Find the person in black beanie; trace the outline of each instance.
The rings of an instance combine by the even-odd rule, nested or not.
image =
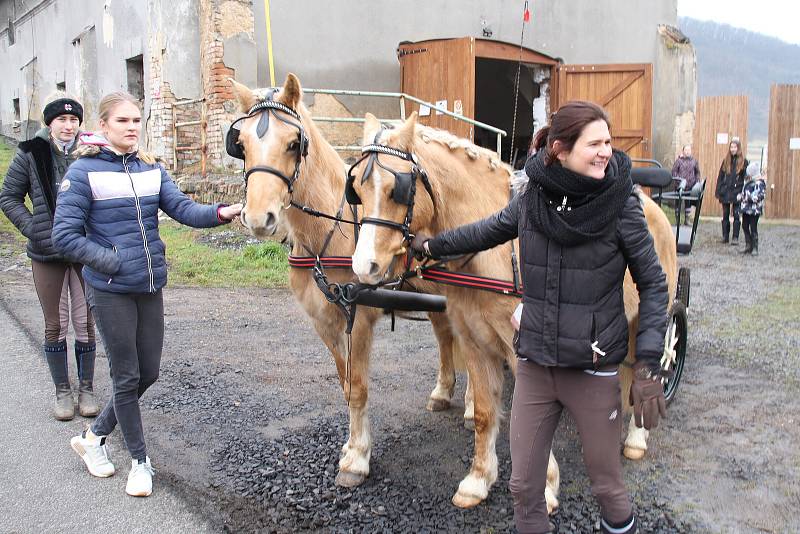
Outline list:
[[[440,233],[434,238],[417,233],[410,245],[416,254],[435,258],[482,251],[518,237],[524,289],[515,344],[518,360],[511,412],[510,439],[512,470],[509,484],[514,503],[514,518],[518,532],[527,534],[556,532],[556,527],[549,522],[544,495],[547,465],[554,434],[564,408],[571,414],[580,434],[586,469],[601,510],[600,531],[606,533],[629,534],[638,530],[632,503],[623,479],[620,452],[622,412],[618,367],[628,354],[628,327],[623,300],[623,280],[628,267],[639,293],[638,328],[631,401],[637,426],[652,429],[667,412],[659,369],[667,323],[668,286],[649,232],[640,199],[630,178],[631,160],[624,152],[612,150],[608,116],[602,108],[590,102],[572,101],[560,108],[546,127],[536,133],[533,143],[536,152],[526,161],[527,186],[503,210],[481,221]]]
[[[73,419],[75,410],[72,388],[69,379],[66,337],[71,316],[75,338],[74,352],[78,377],[78,411],[84,417],[95,417],[99,411],[93,390],[95,351],[95,331],[93,317],[86,303],[81,264],[71,262],[54,248],[51,236],[57,196],[64,176],[69,166],[75,159],[76,141],[83,118],[83,106],[77,101],[59,94],[50,98],[43,111],[44,127],[30,140],[22,142],[8,170],[0,195],[0,207],[7,217],[28,240],[27,253],[31,261],[34,284],[43,311],[45,322],[45,339],[43,349],[56,390],[54,417],[59,420]],[[31,199],[32,211],[25,205],[26,195]]]

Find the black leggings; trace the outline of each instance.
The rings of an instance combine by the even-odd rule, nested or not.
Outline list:
[[[108,436],[119,423],[126,445],[133,459],[144,460],[147,454],[138,399],[158,378],[164,335],[163,299],[161,290],[153,294],[122,294],[103,291],[87,286],[87,299],[95,318],[108,358],[113,388],[112,397],[92,424],[92,433],[101,436]]]
[[[740,229],[740,207],[738,203],[722,203],[723,210],[722,219],[722,237],[727,240],[729,236],[731,226],[729,216],[733,215],[733,239],[738,240]]]
[[[754,215],[742,214],[742,226],[747,242],[749,243],[758,242],[758,222],[761,215]]]

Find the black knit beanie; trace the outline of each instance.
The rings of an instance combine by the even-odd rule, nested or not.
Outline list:
[[[68,114],[76,116],[79,120],[79,125],[83,120],[83,107],[75,100],[68,98],[61,98],[48,103],[45,107],[43,113],[44,122],[48,126],[57,116]]]

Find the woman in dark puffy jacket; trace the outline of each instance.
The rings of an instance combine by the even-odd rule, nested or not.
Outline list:
[[[619,534],[637,531],[631,500],[623,482],[620,452],[621,408],[618,366],[628,354],[628,326],[623,303],[623,277],[629,267],[640,297],[636,361],[631,396],[637,425],[652,429],[665,414],[665,401],[659,375],[667,319],[666,314],[668,293],[665,274],[660,266],[638,196],[634,192],[630,175],[631,161],[624,152],[612,151],[607,114],[593,103],[576,101],[565,104],[533,139],[536,152],[526,163],[529,185],[505,209],[481,221],[448,231],[433,238],[417,234],[411,246],[417,253],[434,257],[482,251],[519,236],[524,291],[517,343],[518,362],[510,425],[512,468],[510,487],[514,500],[515,522],[519,533],[551,533],[544,496],[547,464],[553,436],[564,407],[571,413],[580,433],[586,468],[601,509],[601,531]]]
[[[82,265],[68,261],[52,244],[51,235],[58,191],[63,177],[69,165],[75,158],[76,140],[83,117],[83,108],[79,102],[62,94],[57,94],[48,98],[43,113],[45,126],[33,138],[19,144],[18,151],[11,163],[0,193],[0,206],[8,218],[28,240],[27,254],[31,261],[34,284],[45,319],[44,353],[56,390],[54,417],[59,420],[71,420],[75,413],[73,394],[69,379],[66,337],[71,317],[75,338],[74,352],[78,377],[78,397],[79,413],[85,417],[94,417],[100,411],[93,394],[93,383],[95,356],[95,334],[92,316],[86,304],[81,273]],[[32,212],[25,204],[25,196],[31,198]]]
[[[119,423],[132,462],[125,491],[134,496],[146,496],[151,494],[153,470],[146,450],[138,399],[158,377],[164,334],[162,289],[167,280],[165,248],[158,231],[158,209],[176,220],[193,227],[211,227],[231,221],[239,214],[242,206],[203,205],[193,202],[180,191],[161,165],[150,155],[137,150],[141,126],[141,113],[136,99],[125,93],[113,93],[104,97],[99,104],[100,127],[103,135],[82,139],[86,145],[79,149],[79,159],[70,167],[61,184],[55,216],[53,242],[66,256],[84,264],[87,300],[92,310],[108,356],[114,394],[89,429],[71,439],[71,446],[82,458],[91,474],[100,477],[112,476],[115,471],[105,445],[106,438]]]
[[[715,195],[722,205],[723,210],[722,217],[722,243],[728,243],[731,229],[730,217],[733,217],[733,230],[730,245],[738,245],[740,226],[740,209],[737,197],[742,191],[746,169],[749,163],[745,157],[739,140],[735,139],[730,144],[728,153],[722,162],[718,176]]]

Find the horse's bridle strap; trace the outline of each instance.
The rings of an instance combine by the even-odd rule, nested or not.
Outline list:
[[[289,177],[279,170],[268,166],[254,166],[247,170],[244,177],[245,184],[247,184],[250,175],[254,173],[261,172],[275,175],[285,182],[290,193],[292,193],[293,185],[297,178],[297,165],[296,168],[295,175],[291,178]]]

